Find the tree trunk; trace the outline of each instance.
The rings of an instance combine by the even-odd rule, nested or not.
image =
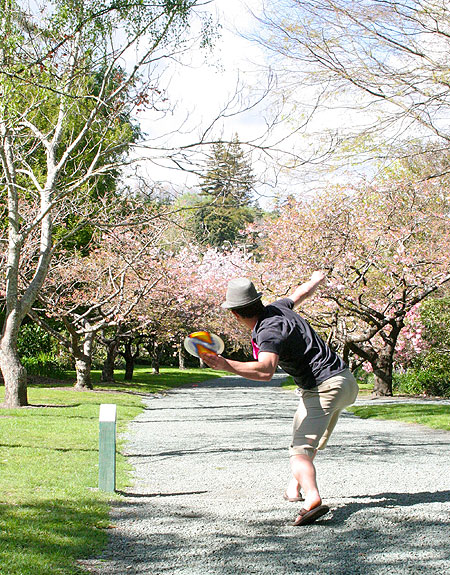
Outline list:
[[[393,381],[392,377],[393,371],[393,361],[395,349],[399,334],[404,326],[404,321],[401,316],[397,321],[391,324],[392,328],[388,339],[385,340],[385,347],[378,355],[376,359],[372,364],[374,375],[374,386],[372,396],[376,397],[393,395]]]
[[[95,333],[89,332],[84,337],[83,348],[82,353],[76,355],[75,365],[77,378],[75,386],[75,390],[81,391],[92,390],[93,386],[91,378],[92,355],[93,349],[93,345],[95,337]]]
[[[388,354],[378,355],[378,357],[372,365],[374,376],[374,385],[372,395],[375,397],[392,396],[392,357]]]
[[[134,372],[134,358],[130,358],[129,360],[126,360],[126,364],[125,371],[124,380],[127,381],[132,381]]]
[[[82,357],[76,359],[75,363],[76,375],[76,383],[74,387],[76,391],[81,391],[92,390],[93,388],[91,377],[91,364],[88,358]]]
[[[349,365],[350,361],[350,348],[348,345],[344,344],[342,357],[344,362],[348,365]]]
[[[50,191],[54,182],[51,177],[47,177],[47,184],[41,194],[41,201],[40,205],[42,217],[40,228],[41,233],[40,242],[40,253],[33,279],[22,293],[19,280],[21,265],[21,258],[24,240],[22,233],[20,219],[18,187],[16,177],[16,168],[13,156],[13,139],[7,128],[7,122],[0,121],[0,163],[2,170],[3,188],[7,190],[8,230],[8,244],[6,260],[6,311],[0,343],[0,368],[2,372],[5,386],[5,398],[4,405],[9,408],[15,408],[28,405],[27,394],[27,373],[25,367],[21,364],[17,351],[17,338],[23,320],[30,309],[45,278],[51,255],[51,236],[52,224],[50,213],[46,213],[49,205]]]
[[[152,364],[152,370],[154,375],[159,375],[160,373],[160,361],[161,349],[161,345],[157,343],[155,343],[153,347],[153,351],[151,356]]]
[[[124,346],[125,350],[123,355],[125,360],[125,372],[124,381],[132,381],[134,369],[135,357],[132,351],[132,343],[131,341],[125,342]]]
[[[118,345],[119,345],[117,340],[109,341],[105,348],[107,352],[104,364],[103,365],[101,379],[102,382],[114,382],[114,372],[115,360],[117,356],[118,350]]]
[[[152,368],[152,372],[155,376],[160,374],[160,365],[161,345],[154,340],[152,338],[145,347],[150,357],[151,361]]]
[[[385,339],[385,346],[379,351],[365,348],[350,341],[346,343],[350,350],[363,360],[369,362],[372,368],[374,375],[374,385],[372,397],[392,396],[392,381],[393,359],[396,343],[400,330],[403,325],[401,321],[395,325],[391,332],[391,340]]]
[[[3,376],[5,387],[5,396],[3,406],[7,408],[18,408],[28,405],[27,392],[27,373],[26,369],[21,363],[16,350],[16,345],[11,341],[7,339],[3,339],[0,349],[0,368]]]
[[[179,343],[178,348],[178,356],[179,366],[179,370],[185,370],[185,358],[183,350],[183,346],[182,343]]]

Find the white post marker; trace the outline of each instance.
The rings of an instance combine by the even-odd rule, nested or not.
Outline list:
[[[108,492],[115,492],[116,468],[116,423],[117,409],[115,404],[101,404],[99,414],[99,482],[98,486],[100,490]]]

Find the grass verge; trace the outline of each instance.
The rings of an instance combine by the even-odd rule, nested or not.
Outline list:
[[[391,404],[387,405],[361,406],[353,406],[347,409],[359,417],[366,419],[371,418],[389,420],[393,420],[423,425],[431,428],[445,430],[450,430],[450,405],[424,404]]]
[[[434,404],[419,404],[399,404],[360,406],[352,406],[347,410],[364,419],[371,418],[393,420],[423,425],[435,429],[450,430],[450,405],[444,404],[440,405]],[[359,384],[360,390],[359,397],[364,397],[371,393],[373,386],[370,384]],[[282,385],[286,390],[293,390],[297,387],[294,383],[293,379],[288,377]]]
[[[117,490],[124,489],[129,483],[129,470],[126,460],[120,453],[120,435],[129,423],[142,409],[142,394],[161,391],[182,385],[191,384],[219,375],[211,370],[163,370],[160,376],[153,376],[147,368],[136,369],[134,381],[126,384],[121,382],[86,392],[75,392],[68,381],[59,381],[56,388],[48,382],[43,386],[29,386],[30,407],[13,410],[0,409],[0,572],[4,575],[72,575],[85,573],[76,560],[98,555],[106,544],[111,499],[119,496],[100,492],[96,489],[98,481],[98,416],[100,403],[113,403],[117,405],[118,421]],[[0,387],[0,404],[3,399],[4,389]]]
[[[224,376],[224,372],[215,371],[211,369],[197,368],[191,368],[181,371],[177,368],[161,368],[160,374],[156,375],[152,373],[152,368],[148,367],[139,366],[134,369],[133,381],[124,381],[125,370],[115,370],[115,382],[101,383],[101,370],[91,370],[91,377],[96,391],[123,391],[131,393],[155,393],[165,391],[176,387],[198,383],[207,379]],[[75,371],[64,371],[64,379],[59,380],[59,386],[72,388],[76,376]],[[43,377],[38,387],[55,387],[55,380],[48,380]]]

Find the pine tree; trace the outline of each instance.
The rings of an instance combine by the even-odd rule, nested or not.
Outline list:
[[[196,214],[195,223],[195,230],[198,241],[205,244],[220,247],[225,243],[236,244],[240,237],[245,236],[244,230],[248,224],[254,221],[257,211],[252,195],[255,180],[249,160],[242,149],[237,136],[228,145],[221,142],[213,145],[211,157],[207,165],[207,170],[200,183],[200,194],[203,204]]]

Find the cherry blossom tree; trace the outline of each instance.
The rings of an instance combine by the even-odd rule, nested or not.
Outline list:
[[[450,238],[448,194],[439,184],[430,182],[414,185],[391,182],[377,187],[363,184],[357,187],[338,188],[305,200],[290,200],[276,219],[268,219],[257,229],[260,235],[261,277],[267,290],[282,296],[316,269],[320,268],[328,271],[328,284],[320,292],[320,296],[304,306],[304,311],[335,346],[339,346],[346,360],[351,352],[370,364],[375,376],[374,395],[392,395],[392,366],[394,353],[407,318],[420,302],[450,280],[449,268]]]
[[[185,313],[184,324],[191,330],[204,329],[212,331],[222,335],[232,341],[238,342],[242,340],[241,332],[236,328],[236,322],[232,321],[229,315],[224,312],[220,305],[223,301],[229,280],[241,276],[253,276],[254,259],[252,255],[238,248],[232,250],[228,252],[213,248],[209,248],[204,254],[191,253],[189,258],[184,254],[180,263],[184,268],[184,262],[189,261],[190,274],[179,267],[178,274],[185,278],[178,299],[179,308]]]
[[[96,246],[87,257],[74,252],[55,261],[49,273],[48,280],[39,293],[38,300],[41,307],[35,306],[31,312],[32,317],[55,336],[59,343],[73,355],[77,373],[76,390],[92,389],[90,374],[95,338],[101,330],[116,328],[123,331],[122,338],[128,337],[132,325],[141,325],[137,310],[139,303],[158,283],[164,275],[164,260],[157,245],[157,240],[161,232],[161,223],[158,218],[153,229],[146,225],[128,225],[125,217],[120,227],[114,226],[103,229]],[[51,317],[59,321],[65,329],[55,330],[46,319]]]
[[[415,357],[429,350],[430,346],[429,342],[424,339],[424,334],[425,328],[421,318],[420,307],[421,309],[421,302],[412,307],[405,317],[404,327],[398,338],[395,350],[395,359],[397,364],[401,365],[405,368],[411,364]]]
[[[203,253],[198,245],[192,244],[174,253],[165,255],[166,270],[163,278],[139,304],[139,314],[147,320],[147,331],[149,338],[160,344],[171,344],[182,355],[182,343],[186,335],[192,331],[205,330],[212,331],[224,337],[230,345],[237,346],[246,341],[234,322],[220,306],[224,298],[228,282],[231,278],[245,275],[252,276],[254,261],[252,255],[237,248],[228,252],[211,247]]]
[[[241,275],[251,275],[253,266],[253,257],[238,249],[226,252],[210,248],[203,253],[198,245],[192,244],[174,252],[170,252],[165,248],[159,248],[158,254],[164,264],[157,267],[160,272],[158,278],[138,301],[128,316],[121,315],[120,319],[103,324],[99,332],[100,341],[111,348],[109,362],[104,374],[104,381],[112,381],[114,357],[119,353],[126,359],[127,375],[126,379],[131,379],[133,374],[133,365],[140,348],[145,347],[151,358],[154,371],[159,372],[158,354],[163,350],[172,348],[179,358],[179,365],[183,368],[184,361],[183,340],[189,332],[205,329],[219,334],[226,339],[230,350],[249,343],[239,330],[228,314],[221,309],[220,304],[223,300],[229,279]],[[142,257],[139,261],[142,267]]]

